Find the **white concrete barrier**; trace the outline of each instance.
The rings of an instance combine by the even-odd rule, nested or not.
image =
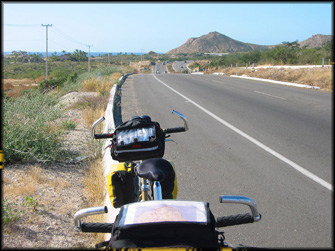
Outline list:
[[[110,147],[106,148],[110,143],[110,139],[107,139],[103,147],[103,159],[104,177],[106,193],[105,200],[105,204],[108,208],[108,212],[106,217],[106,221],[109,223],[114,222],[116,216],[118,212],[118,209],[114,208],[111,203],[109,197],[109,195],[107,189],[107,176],[111,166],[116,163],[118,163],[118,162],[112,159],[110,152]],[[110,132],[114,131],[115,127],[114,121],[113,110],[114,99],[117,87],[115,83],[110,93],[109,103],[108,104],[105,113],[105,126],[103,132],[104,133]],[[104,238],[109,239],[111,236],[111,234],[106,234]]]
[[[103,160],[104,176],[106,193],[105,200],[105,204],[108,208],[108,211],[106,219],[107,222],[110,223],[114,222],[117,215],[119,211],[119,208],[114,208],[111,203],[107,189],[107,176],[112,165],[118,163],[118,161],[113,160],[110,153],[110,147],[106,147],[110,145],[110,139],[107,139],[104,144],[102,153],[103,157],[102,162]],[[114,102],[115,96],[117,89],[117,84],[114,84],[112,89],[110,93],[109,101],[105,113],[105,125],[103,133],[113,132],[115,130],[114,113],[113,115],[114,107]],[[123,81],[131,74],[127,73],[120,77],[118,81]],[[104,238],[109,239],[111,236],[111,234],[106,234]]]
[[[269,82],[277,84],[285,85],[290,86],[300,87],[305,88],[316,89],[320,89],[320,87],[312,86],[310,85],[298,84],[287,82],[273,80],[267,79],[257,78],[253,77],[241,76],[232,75],[229,77],[234,77],[248,79],[260,81]]]

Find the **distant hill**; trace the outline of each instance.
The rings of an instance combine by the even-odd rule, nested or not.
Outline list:
[[[327,42],[333,39],[333,37],[332,35],[328,35],[316,34],[318,35],[313,35],[312,37],[305,40],[299,43],[301,47],[306,46],[309,48],[321,47]]]
[[[166,54],[191,53],[218,53],[241,52],[246,52],[256,50],[264,50],[273,48],[275,45],[265,46],[267,45],[259,45],[248,43],[241,42],[233,39],[225,35],[221,34],[217,32],[211,32],[206,35],[201,36],[196,38],[191,38],[187,40],[184,44],[178,47],[167,52]],[[334,37],[330,35],[316,35],[300,43],[301,47],[305,45],[311,48],[320,46]]]
[[[272,48],[274,46],[267,46],[245,43],[235,40],[225,35],[221,34],[217,32],[211,32],[206,35],[196,38],[191,38],[186,41],[183,45],[174,49],[170,50],[167,54],[190,53],[195,53],[199,52],[204,53],[214,53],[235,52],[239,52],[257,50],[263,50]]]

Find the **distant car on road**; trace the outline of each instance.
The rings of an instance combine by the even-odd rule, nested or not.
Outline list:
[[[160,71],[158,70],[157,69],[156,74],[160,74]]]

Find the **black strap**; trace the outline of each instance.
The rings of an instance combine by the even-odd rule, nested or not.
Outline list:
[[[109,243],[109,247],[115,249],[124,249],[125,247],[128,248],[134,248],[139,247],[138,245],[131,240],[129,239],[123,239],[121,240],[111,240]]]
[[[119,178],[120,178],[122,182],[125,182],[124,176],[125,177],[127,173],[126,171],[117,171],[116,173]]]
[[[107,247],[109,245],[110,241],[108,241],[110,240],[106,241],[96,244],[95,247],[96,249],[100,249],[104,247]]]

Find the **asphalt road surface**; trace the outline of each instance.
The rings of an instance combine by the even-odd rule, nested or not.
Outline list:
[[[237,245],[242,244],[247,246],[277,248],[333,248],[332,233],[333,216],[332,145],[332,94],[321,91],[284,86],[256,81],[231,78],[227,76],[180,74],[140,74],[129,76],[122,87],[122,118],[124,122],[134,115],[150,115],[152,119],[159,122],[163,128],[183,126],[182,120],[170,113],[173,109],[185,115],[188,119],[189,129],[186,133],[172,134],[171,138],[177,142],[166,142],[165,158],[174,161],[177,170],[178,186],[178,199],[208,201],[215,216],[249,212],[248,207],[241,205],[219,204],[219,195],[238,195],[250,197],[257,202],[263,220],[257,223],[230,227],[224,229],[226,241]]]

